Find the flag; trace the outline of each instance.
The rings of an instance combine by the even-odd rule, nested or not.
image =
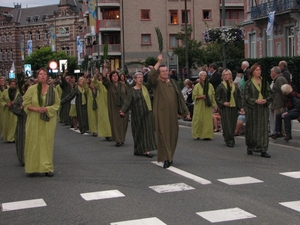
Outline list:
[[[23,62],[25,58],[25,49],[24,42],[23,39],[20,43],[21,53],[21,58]]]
[[[27,53],[29,57],[32,53],[32,40],[28,40],[27,43]]]
[[[93,36],[96,35],[96,30],[95,32],[96,27],[97,13],[96,4],[96,0],[88,0],[88,5],[89,17],[89,21],[91,29],[91,33]],[[98,34],[98,31],[97,32]]]
[[[269,13],[268,19],[268,23],[266,31],[267,35],[272,35],[273,33],[273,28],[275,16],[275,11],[273,11]]]
[[[56,30],[55,28],[57,27],[53,26],[49,26],[50,36],[50,41],[51,51],[54,52],[56,51]]]
[[[10,69],[9,75],[9,79],[15,79],[15,69],[14,60],[13,62]]]
[[[80,36],[77,36],[77,53],[78,65],[81,65],[81,60],[80,55],[83,51],[82,46],[82,44],[80,40]]]

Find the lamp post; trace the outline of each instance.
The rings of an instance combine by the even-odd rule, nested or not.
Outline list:
[[[185,7],[184,5],[185,9],[185,52],[186,64],[185,68],[186,66],[187,77],[189,77],[189,68],[188,53],[188,41],[187,26],[187,0],[185,0]]]
[[[226,46],[224,41],[222,45],[223,57],[223,68],[225,69],[227,67],[226,58]],[[225,25],[225,0],[222,0],[222,27],[226,26]]]

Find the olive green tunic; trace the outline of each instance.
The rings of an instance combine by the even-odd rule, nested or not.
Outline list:
[[[88,93],[88,112],[89,124],[94,124],[95,128],[90,127],[90,131],[93,132],[95,131],[92,131],[94,128],[96,133],[97,131],[98,137],[111,137],[112,135],[111,131],[111,127],[109,119],[108,108],[107,95],[107,91],[105,87],[101,81],[94,80],[93,82],[95,87],[98,91],[96,99],[97,105],[97,110],[93,110],[92,107],[93,107],[92,102],[93,99],[92,92]]]
[[[33,85],[28,89],[23,97],[23,102],[24,110],[27,115],[26,127],[25,148],[24,152],[25,160],[25,173],[32,173],[39,172],[37,173],[54,172],[53,162],[53,158],[54,138],[56,128],[57,120],[57,111],[60,105],[60,100],[56,89],[54,89],[55,95],[55,100],[53,105],[47,107],[47,114],[51,121],[47,122],[40,119],[40,113],[28,110],[29,106],[39,107],[39,104],[37,95],[37,85]],[[46,98],[46,97],[46,92],[42,97],[44,103]]]
[[[7,90],[4,90],[0,100],[0,107],[2,108],[3,112],[3,117],[0,119],[3,120],[3,124],[2,137],[4,141],[9,142],[14,142],[15,140],[15,138],[14,137],[17,124],[17,116],[13,113],[13,109],[12,108],[10,109],[6,106],[5,105],[11,101],[9,97],[8,90],[10,89],[5,89]],[[19,93],[17,90],[14,100],[16,99]]]
[[[140,155],[152,150],[156,150],[156,143],[154,130],[154,126],[152,110],[148,110],[145,100],[143,96],[142,89],[136,90],[138,89],[131,88],[123,105],[122,110],[126,114],[131,108],[131,123],[132,133],[134,141],[134,154]]]
[[[256,152],[266,152],[268,148],[269,138],[268,134],[269,112],[268,106],[271,101],[271,92],[269,84],[265,85],[267,86],[266,96],[263,98],[267,100],[267,104],[261,105],[256,104],[254,101],[258,99],[259,93],[254,85],[250,79],[245,83],[244,90],[244,107],[246,114],[246,122],[245,139],[248,150]]]
[[[184,103],[181,106],[185,109],[181,112],[183,116],[187,114],[188,110],[185,104],[184,99],[180,90],[176,82],[171,81],[167,82],[158,79],[159,75],[159,71],[152,69],[149,73],[148,78],[148,82],[153,89],[154,96],[153,99],[153,113],[154,117],[155,129],[157,140],[157,145],[158,149],[157,160],[158,162],[162,162],[167,160],[171,162],[173,158],[177,144],[179,127],[178,124],[178,112],[182,110],[180,110],[180,102]]]
[[[194,87],[192,95],[192,98],[194,102],[194,111],[192,123],[192,136],[195,138],[212,139],[214,136],[213,128],[212,111],[212,107],[216,106],[215,96],[215,92],[213,86],[209,83],[208,95],[209,95],[211,102],[212,106],[209,107],[205,105],[205,101],[204,99],[200,99],[196,100],[196,97],[199,96],[204,95],[204,90],[200,84],[201,83],[197,83]]]
[[[120,92],[121,102],[119,102],[118,95],[119,97],[116,87],[117,86],[107,79],[108,78],[103,77],[103,85],[106,87],[107,91],[108,100],[109,120],[111,125],[112,135],[112,139],[117,143],[124,143],[125,141],[126,134],[128,125],[128,114],[123,118],[121,118],[119,113],[122,107],[122,103],[125,99],[129,90],[129,86],[121,82],[118,82],[118,85],[121,85]]]

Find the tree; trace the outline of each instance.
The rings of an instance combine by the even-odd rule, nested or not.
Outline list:
[[[202,54],[202,49],[201,51],[202,43],[203,42],[192,39],[188,39],[188,59],[189,67],[191,67],[187,69],[193,68],[197,68],[199,63],[201,62]],[[177,34],[176,39],[181,41],[182,45],[181,45],[177,47],[173,48],[173,52],[178,56],[179,68],[184,68],[186,63],[185,46],[185,36],[184,29],[180,29],[182,31]],[[187,35],[189,37],[190,37],[192,32],[192,28],[188,26]]]
[[[68,61],[68,69],[69,73],[73,73],[75,69],[78,69],[77,58],[72,56],[70,56],[66,53],[61,51],[59,52],[52,52],[50,47],[42,47],[42,48],[35,50],[30,56],[26,56],[25,59],[24,64],[31,64],[32,71],[36,71],[43,67],[48,69],[48,65],[50,61],[54,60],[58,62],[59,60],[63,59],[67,59]]]

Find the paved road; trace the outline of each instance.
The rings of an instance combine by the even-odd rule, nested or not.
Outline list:
[[[25,175],[24,168],[18,165],[14,144],[8,144],[0,141],[0,201],[2,208],[0,215],[0,224],[10,224],[15,225],[22,224],[72,224],[157,225],[167,224],[171,225],[222,224],[270,224],[274,225],[289,224],[300,224],[300,197],[299,193],[300,183],[300,149],[284,142],[270,140],[269,152],[273,156],[269,159],[262,158],[258,155],[247,156],[243,136],[237,137],[235,148],[227,148],[223,142],[221,134],[217,133],[213,141],[192,140],[189,126],[180,126],[180,136],[174,160],[174,165],[168,169],[164,169],[155,163],[155,158],[138,157],[133,155],[131,131],[129,127],[125,145],[119,148],[114,147],[114,143],[87,135],[82,135],[70,130],[65,126],[58,125],[56,136],[54,157],[55,173],[53,178],[43,177],[29,177]],[[300,132],[294,127],[293,141],[296,142]]]

